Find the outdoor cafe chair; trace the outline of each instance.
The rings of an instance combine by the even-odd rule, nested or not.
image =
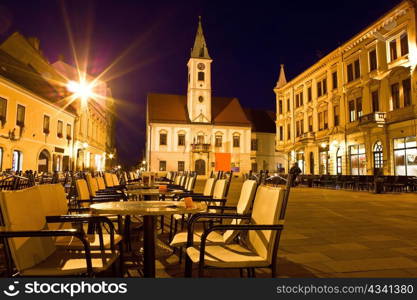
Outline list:
[[[42,205],[33,199],[39,199],[41,195],[38,187],[32,187],[23,190],[15,191],[5,191],[0,193],[0,203],[3,225],[0,231],[0,238],[6,239],[15,266],[20,276],[86,276],[90,276],[106,270],[115,263],[120,254],[113,248],[109,250],[92,250],[85,234],[81,228],[75,229],[52,229],[47,221],[47,215]],[[68,237],[79,240],[82,249],[75,251],[56,246],[56,238]]]
[[[180,248],[179,256],[181,262],[182,254],[182,248],[186,246],[187,242],[191,237],[188,236],[193,234],[192,240],[194,245],[199,244],[203,231],[194,231],[194,224],[200,219],[220,219],[225,218],[232,219],[232,224],[241,224],[242,219],[233,219],[234,217],[247,216],[250,212],[257,187],[257,182],[254,180],[246,180],[242,186],[240,196],[236,207],[228,206],[223,206],[223,211],[234,211],[237,213],[200,213],[192,215],[188,223],[187,230],[186,232],[177,233],[171,241],[170,246],[174,248]],[[226,244],[232,242],[239,232],[233,230],[229,230],[221,233],[217,232],[212,232],[207,238],[207,242],[214,243]]]
[[[249,277],[255,276],[255,268],[271,268],[271,273],[272,277],[276,277],[276,269],[277,255],[281,233],[283,229],[285,207],[284,203],[286,189],[274,187],[260,186],[257,191],[251,216],[241,216],[240,218],[250,221],[247,224],[214,225],[205,230],[201,237],[199,246],[196,246],[190,241],[186,250],[187,258],[185,276],[190,278],[192,274],[192,263],[198,264],[199,276],[204,276],[204,270],[208,268],[237,269],[247,269]],[[208,238],[213,232],[224,231],[232,230],[242,232],[247,232],[246,245],[241,243],[221,244],[217,245],[208,244]]]

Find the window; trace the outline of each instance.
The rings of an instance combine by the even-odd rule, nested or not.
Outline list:
[[[395,175],[400,176],[417,176],[417,150],[416,137],[414,136],[409,137],[394,139],[394,153],[395,171]]]
[[[401,55],[404,56],[408,54],[409,52],[408,40],[408,36],[407,33],[406,33],[402,35],[400,39]]]
[[[311,102],[312,100],[312,88],[310,87],[309,86],[307,90],[308,102]]]
[[[334,126],[339,126],[340,124],[340,106],[336,105],[336,107],[335,105],[333,109],[334,115]]]
[[[369,52],[369,69],[371,72],[377,69],[377,54],[376,49],[374,49]]]
[[[336,71],[332,73],[332,85],[333,89],[337,89],[338,87],[338,80],[337,71]]]
[[[166,171],[166,161],[162,161],[162,159],[159,163],[159,171]]]
[[[178,146],[185,146],[185,135],[183,134],[179,134],[178,137]]]
[[[0,97],[0,120],[2,123],[2,125],[3,127],[6,122],[7,108],[7,100],[3,98]]]
[[[356,101],[357,118],[358,119],[359,119],[363,116],[362,103],[362,98],[357,98]]]
[[[289,124],[287,124],[287,140],[290,140],[291,138],[291,125]]]
[[[404,105],[405,107],[411,105],[412,100],[411,99],[411,82],[410,78],[409,78],[402,81],[403,89],[404,101]]]
[[[350,153],[351,173],[351,175],[365,175],[366,173],[366,164],[365,145],[363,144],[359,145],[354,145],[349,147]]]
[[[336,155],[336,169],[337,175],[342,175],[342,155],[341,151],[342,152],[340,148],[338,148]]]
[[[61,121],[59,120],[57,124],[57,136],[60,138],[64,137],[63,136],[63,121]]]
[[[282,100],[279,100],[278,110],[279,114],[282,114],[283,112]]]
[[[160,143],[158,143],[162,146],[166,146],[167,144],[167,134],[165,133],[160,133]]]
[[[375,144],[373,152],[374,160],[374,168],[377,169],[382,169],[383,167],[383,150],[382,143],[379,141],[375,143]]]
[[[360,62],[358,58],[356,61],[355,59],[354,65],[354,69],[355,79],[357,79],[361,76],[360,71]]]
[[[12,170],[16,172],[21,171],[22,171],[22,169],[23,155],[21,151],[15,150],[14,149],[13,153]]]
[[[233,147],[235,148],[239,148],[240,146],[240,136],[238,135],[234,135],[233,138]]]
[[[303,106],[303,92],[302,92],[296,95],[296,108],[301,107],[299,106]]]
[[[178,161],[178,171],[180,172],[185,171],[185,162],[183,161]]]
[[[215,138],[215,147],[222,147],[222,136],[220,135],[216,135]]]
[[[374,91],[371,93],[372,103],[372,111],[375,112],[379,112],[379,93],[378,91]]]
[[[205,143],[204,135],[203,134],[199,134],[197,137],[197,144],[201,145]]]
[[[393,110],[401,108],[400,107],[400,95],[399,84],[397,83],[391,85],[391,89],[392,103],[392,108]]]
[[[256,139],[252,139],[251,142],[251,151],[257,151],[258,149],[258,140]]]
[[[324,130],[328,128],[328,114],[327,110],[318,113],[319,127],[319,131]]]
[[[318,98],[327,94],[327,80],[325,77],[324,79],[318,82],[317,85],[317,96]]]
[[[302,119],[297,121],[296,122],[296,137],[300,137],[301,136],[304,134],[304,120]]]
[[[198,81],[204,81],[205,79],[205,73],[203,72],[198,72]]]
[[[310,116],[308,118],[308,128],[309,132],[313,132],[313,118],[314,117]]]
[[[323,175],[327,175],[328,173],[328,159],[329,157],[328,152],[327,150],[323,150],[319,152],[319,174]]]
[[[49,134],[50,132],[50,117],[46,115],[44,115],[43,124],[43,133],[45,134]]]
[[[290,112],[291,111],[290,104],[290,99],[287,99],[287,112]]]
[[[395,39],[391,41],[390,44],[389,49],[390,47],[390,60],[391,62],[394,61],[398,58],[397,49],[397,42]]]
[[[350,100],[348,105],[349,107],[349,121],[352,122],[356,121],[356,117],[355,102],[354,100]]]
[[[72,136],[72,128],[71,124],[67,124],[66,131],[68,141],[69,140],[71,140]]]
[[[17,107],[17,114],[16,125],[22,127],[24,126],[25,122],[25,107],[21,105],[18,104]]]
[[[347,72],[348,82],[350,82],[354,80],[353,69],[353,64],[349,64],[347,67]]]
[[[352,63],[347,66],[348,83],[349,82],[351,82],[359,78],[360,78],[361,74],[360,69],[360,63],[359,58]]]
[[[283,133],[283,126],[280,126],[279,129],[279,140],[282,141],[283,141],[284,138]]]
[[[257,173],[255,172],[259,172],[258,171],[257,163],[256,162],[252,162],[251,164],[251,168],[252,172]]]

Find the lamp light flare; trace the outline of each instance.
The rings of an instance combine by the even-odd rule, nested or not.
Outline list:
[[[85,142],[83,144],[83,148],[86,149],[88,148],[89,144]]]
[[[85,81],[75,82],[77,81],[69,81],[67,84],[67,89],[77,97],[83,99],[87,99],[93,96],[92,86]]]

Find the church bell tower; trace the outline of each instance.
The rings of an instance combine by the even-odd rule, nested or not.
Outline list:
[[[201,17],[199,17],[199,20],[197,32],[195,39],[194,45],[191,52],[191,56],[188,62],[188,81],[187,104],[189,119],[194,123],[211,123],[211,64],[212,60],[209,55],[202,28]]]

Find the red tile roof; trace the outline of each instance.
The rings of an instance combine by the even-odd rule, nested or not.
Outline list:
[[[187,107],[187,97],[183,95],[164,94],[150,93],[148,96],[147,109],[149,123],[171,123],[190,124]],[[212,97],[212,124],[218,125],[235,126],[251,126],[250,122],[247,118],[237,98],[217,97]]]

